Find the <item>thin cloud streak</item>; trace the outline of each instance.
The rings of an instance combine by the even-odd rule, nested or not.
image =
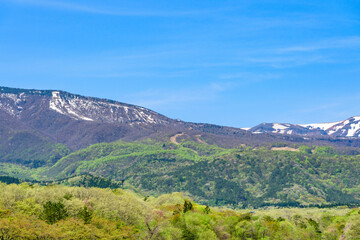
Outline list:
[[[304,45],[295,46],[286,48],[278,49],[278,52],[281,53],[303,52],[311,52],[320,50],[331,49],[347,48],[360,47],[360,37],[358,36],[354,36],[352,37],[348,37],[340,39],[330,39],[321,41],[314,44]]]
[[[316,105],[312,104],[312,105],[306,108],[301,108],[296,110],[296,113],[307,114],[319,112],[324,112],[329,111],[335,113],[337,112],[337,109],[341,108],[345,113],[347,109],[348,111],[348,107],[352,105],[354,102],[358,102],[360,99],[360,93],[349,96],[342,96],[335,99],[324,99],[323,101]],[[349,117],[351,116],[346,116]]]
[[[113,11],[92,7],[84,5],[69,3],[60,1],[40,0],[0,0],[1,1],[13,4],[35,6],[68,11],[74,11],[86,13],[103,15],[120,16],[146,17],[166,17],[189,16],[195,16],[201,14],[207,14],[212,12],[223,11],[221,10],[205,10],[183,11],[135,11],[128,9],[121,10],[117,11]]]
[[[268,51],[264,50],[264,54],[257,56],[250,56],[244,60],[248,63],[257,64],[274,68],[280,69],[297,67],[314,64],[332,64],[337,63],[342,64],[357,61],[357,59],[346,59],[335,56],[339,54],[334,55],[332,50],[336,50],[343,49],[343,51],[349,51],[353,49],[360,49],[360,36],[352,36],[350,37],[323,39],[311,44],[305,44],[282,48],[274,48]]]
[[[243,80],[247,81],[245,82],[250,82],[254,83],[261,82],[267,80],[271,80],[278,79],[282,77],[282,75],[278,74],[267,73],[263,73],[257,74],[259,73],[244,72],[240,72],[242,73],[238,73],[226,74],[222,75],[218,78],[222,79]]]
[[[334,61],[324,56],[319,55],[316,55],[312,56],[294,56],[288,57],[284,56],[276,57],[278,56],[263,57],[259,57],[251,58],[247,59],[248,62],[262,65],[266,65],[275,68],[281,69],[285,68],[289,68],[303,66],[311,64],[316,64],[333,63]]]
[[[134,94],[129,97],[130,101],[138,105],[152,108],[161,107],[182,103],[189,102],[207,101],[218,98],[219,94],[233,88],[235,84],[231,82],[224,82],[220,83],[214,82],[208,85],[201,88],[191,89],[169,90],[158,90],[151,89]]]

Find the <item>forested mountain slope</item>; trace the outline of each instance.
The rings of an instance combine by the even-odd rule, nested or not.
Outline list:
[[[348,155],[340,154],[332,147],[313,147],[301,146],[295,151],[272,150],[264,147],[257,149],[245,146],[232,149],[227,149],[216,146],[187,141],[183,141],[177,145],[169,142],[161,143],[149,140],[147,141],[129,143],[125,142],[104,143],[93,145],[87,148],[74,152],[60,159],[53,165],[37,168],[31,168],[16,164],[4,164],[0,174],[40,180],[59,179],[86,174],[108,177],[114,180],[121,180],[123,169],[125,173],[125,184],[137,188],[150,194],[170,193],[176,191],[187,192],[199,202],[210,205],[227,205],[237,207],[243,207],[271,205],[286,205],[290,206],[327,204],[358,203],[360,184],[358,177],[360,173],[360,163],[358,155]]]
[[[151,110],[141,107],[109,100],[80,96],[61,91],[29,90],[0,87],[0,175],[17,177],[36,180],[55,180],[87,174],[119,180],[124,169],[127,184],[146,192],[156,194],[178,191],[187,192],[197,200],[212,205],[224,205],[244,207],[271,204],[284,205],[333,204],[357,202],[360,183],[357,177],[360,173],[359,160],[360,138],[347,138],[288,135],[273,133],[256,134],[241,129],[207,124],[185,122],[168,118]],[[291,151],[273,151],[277,150],[293,150]]]

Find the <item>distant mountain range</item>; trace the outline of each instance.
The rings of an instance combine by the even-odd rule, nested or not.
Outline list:
[[[97,177],[104,177],[119,181],[125,172],[126,184],[149,194],[156,194],[177,191],[186,192],[207,204],[214,205],[253,206],[264,206],[273,204],[281,206],[299,206],[299,204],[327,204],[358,203],[360,183],[359,177],[360,171],[359,159],[360,147],[360,139],[358,132],[360,118],[356,117],[338,123],[301,125],[287,124],[262,124],[249,130],[203,123],[193,123],[172,119],[148,109],[138,106],[109,100],[82,96],[58,90],[31,90],[0,87],[0,176],[21,178],[33,181],[47,181],[71,178],[77,176],[90,174]],[[95,180],[80,180],[81,184],[93,182],[106,185],[102,179]]]
[[[242,129],[203,123],[193,123],[172,119],[148,109],[142,107],[110,100],[82,96],[58,90],[35,90],[0,87],[0,145],[0,149],[7,156],[16,149],[23,148],[43,149],[44,144],[51,149],[57,144],[62,144],[74,151],[96,143],[109,142],[120,140],[130,141],[141,140],[149,138],[161,141],[167,141],[172,138],[191,140],[195,142],[213,144],[224,147],[234,147],[243,144],[251,146],[261,146],[265,144],[281,142],[314,145],[330,145],[342,147],[360,147],[360,139],[345,140],[341,139],[333,140],[334,137],[351,136],[359,136],[359,124],[360,118],[351,118],[345,121],[329,124],[296,125],[292,124],[261,124],[247,131]]]
[[[276,133],[293,135],[310,136],[324,136],[324,135],[336,137],[360,137],[360,117],[358,116],[356,117],[352,117],[342,121],[326,123],[306,124],[300,124],[278,123],[263,123],[254,127],[248,130],[254,133]]]
[[[228,146],[233,146],[244,143],[259,144],[265,142],[279,141],[276,136],[260,137],[238,128],[225,127],[209,124],[190,123],[169,118],[153,111],[139,106],[103,99],[81,96],[62,91],[53,90],[34,90],[0,87],[0,131],[4,134],[0,135],[0,146],[13,146],[9,139],[18,139],[17,145],[24,145],[15,135],[26,134],[34,145],[39,142],[61,143],[74,150],[80,149],[96,143],[109,142],[120,140],[133,141],[147,138],[163,140],[182,133],[182,137],[187,137],[199,142],[200,137],[210,143]],[[21,138],[24,142],[26,138]]]

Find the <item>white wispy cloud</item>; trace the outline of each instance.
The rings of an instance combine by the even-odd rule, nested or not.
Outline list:
[[[228,90],[232,88],[235,85],[231,82],[214,82],[205,86],[199,87],[185,88],[176,90],[172,89],[151,89],[133,94],[129,95],[129,100],[140,106],[144,106],[152,108],[161,107],[182,103],[188,102],[192,102],[207,101],[215,99],[219,96],[219,94]]]
[[[241,83],[245,84],[261,82],[268,80],[278,79],[282,77],[282,75],[281,74],[267,73],[259,73],[245,72],[242,72],[238,73],[234,73],[224,74],[218,77],[221,79],[232,80],[232,81],[237,80],[241,81]]]
[[[60,1],[50,0],[0,0],[0,2],[4,2],[12,4],[27,6],[34,6],[55,9],[57,10],[74,11],[93,14],[107,15],[120,16],[130,16],[153,17],[163,17],[186,16],[190,16],[213,12],[219,10],[200,10],[178,11],[169,11],[147,10],[119,9],[112,10],[101,7],[97,7],[88,5],[78,4],[71,2]]]
[[[308,65],[319,64],[347,63],[359,60],[354,56],[348,58],[338,57],[341,53],[355,49],[360,49],[360,36],[348,36],[344,37],[321,39],[316,41],[280,48],[275,47],[267,49],[262,49],[262,52],[253,54],[253,56],[246,57],[244,61],[248,63],[261,65],[279,69],[286,68],[290,68]]]
[[[310,52],[328,49],[352,48],[356,47],[360,47],[360,36],[350,36],[352,37],[348,37],[333,39],[327,39],[308,44],[305,44],[299,45],[283,48],[278,49],[278,52],[281,53],[303,52]]]
[[[297,112],[302,113],[312,113],[326,110],[330,110],[338,107],[342,105],[342,103],[337,102],[333,102],[331,103],[323,103],[318,105],[314,105],[307,108],[298,109]]]
[[[341,118],[354,116],[359,114],[356,107],[354,108],[354,102],[358,102],[360,99],[360,93],[355,94],[338,96],[335,98],[322,99],[318,101],[316,101],[315,105],[313,102],[306,107],[300,108],[295,110],[296,113],[304,114],[325,113],[330,113],[333,115],[337,116],[337,115],[341,116]]]
[[[269,66],[275,68],[281,69],[282,68],[288,68],[302,66],[312,64],[327,63],[331,63],[334,61],[326,56],[320,55],[315,55],[307,56],[301,55],[283,56],[273,55],[271,56],[264,56],[248,58],[247,60],[248,62],[263,65]]]
[[[85,12],[94,13],[107,14],[108,12],[93,8],[82,5],[80,5],[72,3],[58,1],[44,0],[12,0],[10,1],[6,0],[2,2],[5,2],[20,5],[29,5],[43,7],[60,9],[65,10],[69,10]]]

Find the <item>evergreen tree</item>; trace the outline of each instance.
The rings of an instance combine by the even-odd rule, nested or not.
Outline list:
[[[84,222],[84,224],[89,224],[91,222],[93,215],[93,211],[91,210],[86,206],[84,206],[79,212],[79,218],[81,218]]]
[[[53,224],[60,220],[65,219],[68,215],[67,211],[65,208],[64,204],[60,202],[55,202],[47,201],[43,206],[43,218],[47,223],[52,224]]]
[[[193,209],[193,206],[191,202],[186,200],[185,199],[183,212],[185,213]]]

